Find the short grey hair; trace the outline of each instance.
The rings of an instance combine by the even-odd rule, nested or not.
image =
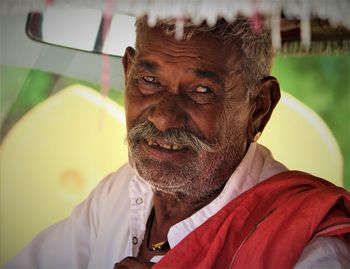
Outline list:
[[[260,31],[253,31],[249,19],[245,17],[239,17],[232,22],[228,22],[224,19],[218,19],[214,26],[209,26],[205,21],[198,25],[189,20],[185,20],[183,32],[183,39],[187,40],[198,34],[205,34],[209,37],[216,38],[222,40],[225,44],[229,44],[235,42],[239,47],[243,56],[243,64],[242,69],[248,96],[252,96],[253,91],[256,85],[265,77],[269,75],[271,71],[272,61],[274,56],[271,37],[271,32],[263,22]],[[154,28],[159,29],[166,35],[171,36],[175,36],[176,23],[176,19],[161,19],[156,22]],[[147,17],[143,16],[136,20],[136,48],[138,47],[140,34],[149,27],[147,21]]]

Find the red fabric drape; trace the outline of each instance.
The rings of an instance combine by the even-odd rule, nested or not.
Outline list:
[[[305,246],[317,236],[338,236],[349,243],[350,223],[350,195],[347,191],[328,182],[305,173],[296,171],[288,171],[272,177],[257,185],[232,201],[216,214],[195,230],[164,256],[153,268],[181,269],[195,268],[199,269],[212,268],[242,268],[246,269],[253,268],[292,268],[298,260]]]

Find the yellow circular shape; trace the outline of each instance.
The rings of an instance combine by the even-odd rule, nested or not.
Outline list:
[[[35,107],[19,120],[4,139],[0,151],[1,201],[0,249],[2,263],[15,254],[18,250],[30,241],[34,235],[49,225],[69,215],[73,207],[88,196],[93,187],[105,176],[118,168],[127,161],[127,146],[124,142],[126,134],[124,109],[110,99],[87,87],[79,85],[73,85],[57,93]]]

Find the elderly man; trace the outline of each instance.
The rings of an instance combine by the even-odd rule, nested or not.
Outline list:
[[[123,58],[125,74],[125,100],[130,162],[103,180],[84,203],[78,206],[69,218],[51,227],[37,236],[8,266],[21,268],[114,268],[231,268],[342,268],[349,266],[350,198],[346,191],[304,173],[287,171],[286,167],[274,160],[267,149],[256,143],[280,97],[278,81],[269,75],[273,56],[269,31],[251,32],[248,19],[240,18],[231,24],[221,19],[212,28],[204,23],[198,26],[186,22],[182,41],[174,38],[175,25],[172,20],[158,21],[155,27],[149,27],[144,17],[137,20],[137,34],[136,49],[128,47]]]

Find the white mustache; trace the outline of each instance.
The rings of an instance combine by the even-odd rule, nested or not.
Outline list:
[[[213,152],[217,151],[217,145],[211,144],[204,139],[200,138],[194,134],[186,130],[180,129],[170,129],[164,132],[159,131],[151,122],[147,121],[143,121],[143,122],[136,124],[133,128],[129,130],[127,136],[127,140],[130,146],[135,146],[139,140],[159,139],[163,139],[179,147],[184,147],[191,148],[198,152],[202,151]]]

